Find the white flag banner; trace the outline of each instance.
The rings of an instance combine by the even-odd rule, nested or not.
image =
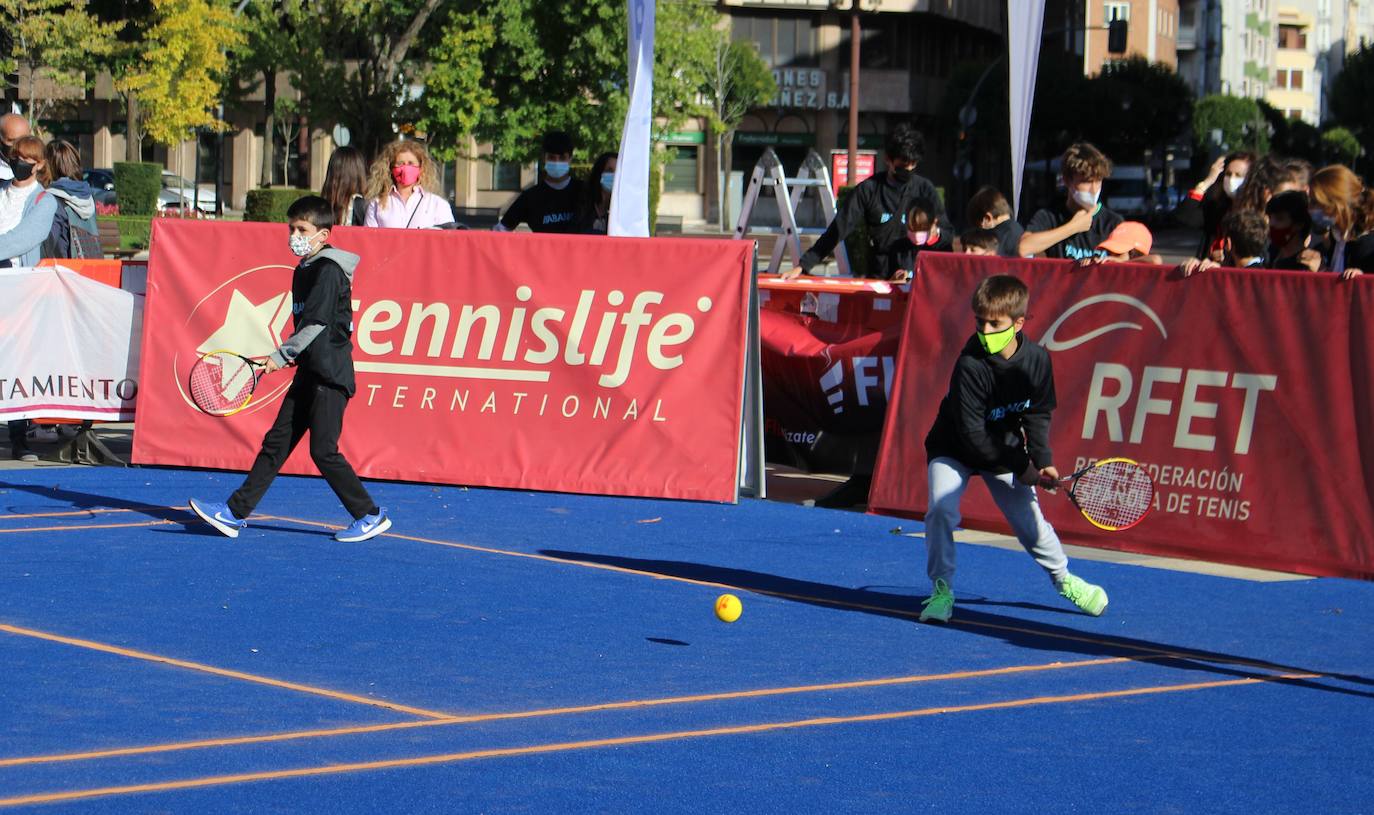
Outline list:
[[[655,0],[628,0],[628,76],[630,100],[625,120],[614,179],[607,234],[615,236],[649,237],[648,195],[651,140],[655,30]]]
[[[1029,129],[1032,111],[1046,0],[1007,0],[1008,13],[1010,146],[1012,153],[1013,212],[1018,212],[1024,172]]]
[[[143,297],[85,278],[63,267],[0,269],[0,303],[6,304],[0,320],[0,419],[53,418],[132,421],[137,390]]]

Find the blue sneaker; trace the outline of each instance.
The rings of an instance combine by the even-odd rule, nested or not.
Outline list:
[[[376,514],[368,515],[356,520],[347,528],[340,531],[334,536],[337,541],[344,542],[359,542],[368,540],[388,530],[392,525],[385,507],[380,507]]]
[[[237,518],[225,503],[203,502],[191,497],[189,501],[190,509],[204,521],[226,536],[232,538],[237,538],[240,531],[246,527],[246,521]]]

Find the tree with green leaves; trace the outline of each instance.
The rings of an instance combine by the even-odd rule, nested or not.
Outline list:
[[[410,97],[411,72],[414,62],[412,52],[440,7],[442,0],[288,0],[288,21],[296,36],[291,68],[295,85],[300,90],[307,115],[313,120],[338,122],[351,129],[354,144],[369,155],[375,154],[381,145],[392,139],[402,100]]]
[[[124,22],[103,22],[90,10],[88,0],[0,0],[0,20],[12,44],[10,53],[0,59],[0,71],[7,77],[24,76],[28,117],[37,125],[60,101],[74,90],[85,90],[92,86],[102,60],[114,54]]]
[[[1356,53],[1347,57],[1340,74],[1336,76],[1329,93],[1330,109],[1335,122],[1351,131],[1358,137],[1365,140],[1374,139],[1374,106],[1369,103],[1374,97],[1374,47],[1364,46]]]
[[[1107,64],[1098,75],[1087,81],[1088,115],[1083,117],[1084,136],[1099,146],[1118,162],[1136,162],[1142,159],[1145,151],[1163,148],[1185,134],[1193,104],[1191,88],[1173,69],[1162,63],[1152,63],[1144,57],[1137,56]]]
[[[299,51],[291,11],[295,6],[294,0],[248,0],[236,7],[239,12],[239,24],[245,38],[243,46],[230,52],[229,78],[224,93],[226,107],[247,107],[247,97],[258,88],[262,87],[266,117],[262,159],[259,174],[261,187],[271,186],[274,180],[275,156],[273,134],[277,132],[279,111],[277,92],[278,79],[292,65],[295,54]]]
[[[1342,127],[1335,127],[1328,130],[1320,136],[1325,158],[1329,161],[1354,167],[1359,158],[1363,156],[1365,151],[1358,138],[1349,129]]]
[[[215,114],[227,65],[226,49],[242,46],[245,37],[238,29],[232,11],[224,0],[153,0],[154,17],[141,45],[142,56],[130,72],[116,80],[116,87],[138,98],[143,109],[143,127],[159,143],[171,147],[189,138],[195,130],[202,128],[217,129],[224,126]],[[180,172],[181,151],[177,151],[179,176]]]
[[[725,211],[725,179],[732,162],[733,135],[750,110],[765,105],[777,92],[775,79],[753,44],[731,40],[727,32],[718,32],[705,55],[706,59],[701,67],[704,112],[716,153],[718,173],[716,215],[723,227],[729,222],[730,214]]]
[[[1255,99],[1219,94],[1213,94],[1198,100],[1194,106],[1192,124],[1194,140],[1204,153],[1246,150],[1261,154],[1269,151],[1269,129],[1259,106]]]
[[[484,70],[483,57],[495,45],[495,29],[488,21],[471,14],[460,14],[452,17],[444,26],[438,41],[428,52],[429,69],[424,78],[425,91],[418,101],[419,113],[416,124],[418,129],[425,133],[431,153],[440,160],[451,161],[458,157],[465,139],[475,131],[483,111],[496,103],[495,95],[483,83]]]

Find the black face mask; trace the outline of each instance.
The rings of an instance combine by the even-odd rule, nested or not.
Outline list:
[[[912,176],[914,171],[910,168],[894,166],[891,170],[892,177],[897,182],[905,184]]]
[[[24,181],[30,178],[36,165],[32,163],[17,158],[10,161],[15,181]]]

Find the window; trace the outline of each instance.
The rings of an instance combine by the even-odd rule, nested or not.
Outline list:
[[[1296,69],[1280,69],[1276,71],[1275,87],[1281,89],[1302,90],[1304,83],[1304,71]]]
[[[1305,50],[1307,46],[1307,33],[1302,27],[1295,25],[1288,25],[1280,24],[1279,29],[1279,49]]]
[[[1129,21],[1130,17],[1130,2],[1104,2],[1104,21],[1108,22],[1115,20]]]
[[[1275,87],[1280,89],[1284,89],[1288,88],[1288,70],[1284,69],[1276,70]]]
[[[486,171],[485,184],[479,185],[483,190],[494,191],[519,191],[521,187],[521,165],[513,162],[493,161],[487,161],[483,163]]]
[[[768,67],[809,66],[818,66],[818,49],[814,15],[774,17],[751,16],[736,12],[731,19],[731,35],[733,40],[753,43]]]
[[[674,158],[667,164],[664,191],[672,193],[698,193],[698,170],[699,148],[695,146],[676,146]]]
[[[1289,78],[1289,83],[1288,87],[1294,90],[1299,90],[1303,89],[1303,83],[1304,79],[1302,70],[1291,70]]]
[[[1291,120],[1300,120],[1302,117],[1302,111],[1297,109],[1291,109],[1286,111],[1287,118]]]

